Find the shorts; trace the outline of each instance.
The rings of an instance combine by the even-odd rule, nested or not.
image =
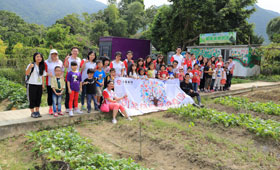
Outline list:
[[[211,84],[212,78],[206,78],[205,83],[205,88],[208,88]]]
[[[96,89],[96,96],[102,96],[102,87],[97,86]]]

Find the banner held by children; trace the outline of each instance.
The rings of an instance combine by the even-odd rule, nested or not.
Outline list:
[[[121,103],[125,108],[128,115],[131,116],[142,115],[146,113],[164,110],[166,110],[171,107],[178,107],[182,105],[190,104],[194,103],[193,99],[182,91],[179,85],[179,79],[172,79],[164,81],[157,79],[152,79],[144,80],[120,77],[115,79],[115,83],[114,89],[117,96],[120,97],[127,95],[128,97],[122,100],[121,99]]]

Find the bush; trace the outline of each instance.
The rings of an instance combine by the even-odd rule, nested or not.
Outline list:
[[[25,71],[21,69],[13,68],[1,68],[0,71],[0,77],[3,77],[10,81],[11,81],[22,84],[23,86],[25,81],[24,82]]]

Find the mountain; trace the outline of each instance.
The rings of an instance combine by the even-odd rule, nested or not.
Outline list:
[[[49,26],[55,23],[56,20],[62,18],[68,14],[76,13],[81,14],[84,12],[93,13],[106,8],[105,4],[96,0],[0,0],[0,10],[5,10],[13,12],[22,17],[26,21],[30,23],[42,24],[46,26]]]
[[[255,25],[255,31],[257,35],[262,35],[265,39],[265,43],[269,43],[269,39],[267,34],[266,33],[266,27],[270,20],[276,17],[279,17],[280,15],[280,13],[279,13],[269,10],[264,9],[256,5],[255,4],[256,12],[252,14],[248,21],[250,22],[248,23],[254,23]]]

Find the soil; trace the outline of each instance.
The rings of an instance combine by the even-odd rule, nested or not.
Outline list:
[[[197,169],[278,169],[280,166],[280,148],[278,144],[271,139],[262,140],[241,127],[232,127],[228,128],[218,125],[213,125],[207,121],[199,120],[194,121],[195,126],[190,127],[189,120],[184,119],[165,112],[159,112],[139,117],[135,117],[133,121],[129,122],[121,118],[117,125],[113,125],[109,120],[98,123],[88,123],[82,126],[77,125],[76,129],[84,136],[92,140],[92,144],[98,147],[103,151],[110,154],[115,158],[132,158],[145,167],[163,170],[171,170],[176,169],[180,170]],[[139,122],[143,123],[142,134],[142,160],[139,154]]]
[[[3,111],[5,111],[7,107],[10,103],[8,99],[6,99],[0,102],[0,112]]]
[[[254,102],[256,101],[263,102],[267,102],[272,101],[276,103],[279,103],[280,105],[280,88],[271,88],[273,89],[260,90],[247,93],[240,95],[241,96],[249,98],[250,100]]]

